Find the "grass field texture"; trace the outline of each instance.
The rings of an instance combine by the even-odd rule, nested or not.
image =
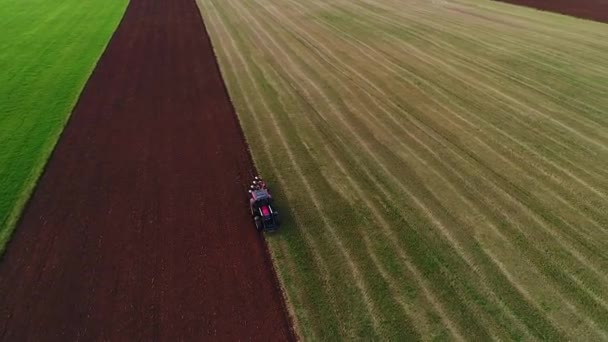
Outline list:
[[[258,168],[272,186],[285,219],[281,233],[268,239],[299,335],[308,340],[375,338],[441,340],[608,340],[608,112],[608,25],[487,1],[347,0],[198,0],[226,81]]]
[[[126,8],[127,0],[102,1],[98,0],[83,1],[71,0],[60,1],[36,0],[21,1],[13,0],[0,0],[0,256],[9,239],[23,207],[30,195],[82,89]]]

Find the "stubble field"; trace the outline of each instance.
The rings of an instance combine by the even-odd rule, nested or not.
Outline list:
[[[497,339],[608,340],[608,121],[605,111],[608,106],[608,25],[486,1],[430,1],[364,0],[352,1],[198,0],[226,81],[259,171],[268,179],[286,217],[282,232],[268,240],[299,335],[305,339],[354,338]]]

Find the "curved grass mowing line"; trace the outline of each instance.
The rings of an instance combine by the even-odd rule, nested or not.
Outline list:
[[[67,121],[80,93],[126,9],[127,0],[102,1],[98,0],[84,1],[68,0],[60,2],[32,0],[26,2],[13,0],[0,0],[0,110],[0,256],[4,251],[24,207]]]

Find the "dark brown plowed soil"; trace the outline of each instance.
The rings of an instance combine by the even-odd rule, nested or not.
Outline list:
[[[124,18],[90,79],[62,136],[0,264],[0,341],[47,341],[101,340],[124,341],[237,339],[282,340],[293,338],[280,293],[263,240],[256,232],[248,215],[245,193],[253,168],[240,128],[222,81],[200,14],[194,0],[132,0]]]
[[[498,0],[504,2],[531,7],[539,9],[568,15],[581,18],[588,19],[600,22],[608,23],[608,0]]]

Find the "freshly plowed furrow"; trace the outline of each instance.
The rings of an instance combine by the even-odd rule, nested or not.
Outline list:
[[[86,86],[6,252],[0,265],[0,339],[8,341],[37,340],[293,340],[289,320],[263,237],[256,232],[247,210],[246,191],[254,170],[240,126],[225,88],[198,8],[194,0],[132,0],[120,25]],[[307,321],[297,312],[297,322]]]

